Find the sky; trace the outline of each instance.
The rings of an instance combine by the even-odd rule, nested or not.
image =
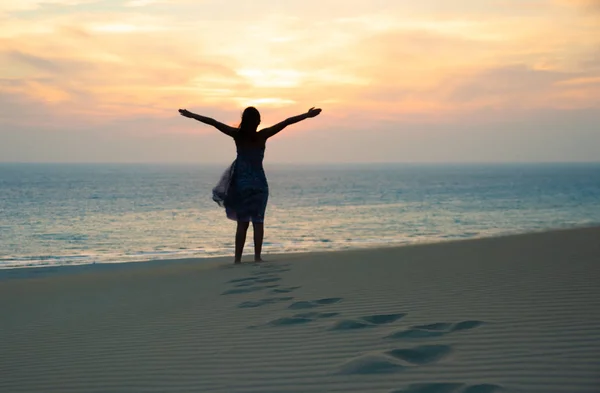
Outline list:
[[[260,110],[265,127],[304,112],[314,106],[323,108],[322,114],[287,128],[268,142],[266,158],[273,163],[376,162],[549,162],[600,161],[600,0],[300,0],[0,0],[0,162],[116,162],[223,163],[232,161],[236,149],[230,138],[210,127],[177,114],[180,107],[237,126],[242,110],[251,104]]]

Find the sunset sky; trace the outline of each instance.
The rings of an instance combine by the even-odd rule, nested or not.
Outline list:
[[[233,143],[214,129],[178,115],[177,108],[185,108],[236,126],[244,106],[254,105],[261,111],[265,127],[315,106],[323,108],[323,115],[289,128],[269,142],[267,159],[272,162],[451,162],[514,161],[600,161],[600,0],[302,0],[0,0],[0,162],[230,162],[234,155]]]

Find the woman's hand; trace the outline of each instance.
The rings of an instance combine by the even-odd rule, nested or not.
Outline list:
[[[322,110],[320,108],[316,108],[312,107],[312,108],[308,110],[307,115],[310,119],[311,118],[315,117],[320,114]]]
[[[193,117],[194,114],[186,109],[179,109],[179,112],[182,116],[190,118],[194,118]]]

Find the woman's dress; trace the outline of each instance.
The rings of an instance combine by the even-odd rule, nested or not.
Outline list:
[[[268,199],[269,189],[263,166],[265,147],[243,147],[237,146],[237,158],[223,174],[220,181],[213,190],[213,200],[226,209],[227,218],[235,221],[260,223],[264,222],[264,218]]]

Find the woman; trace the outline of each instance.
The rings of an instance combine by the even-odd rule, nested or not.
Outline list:
[[[179,113],[185,117],[191,118],[212,126],[235,140],[237,151],[237,158],[221,180],[221,185],[225,184],[221,193],[228,218],[237,221],[237,227],[235,241],[235,263],[241,263],[242,255],[249,223],[252,222],[254,231],[255,261],[260,263],[264,231],[264,218],[268,197],[268,185],[263,166],[264,153],[267,139],[275,135],[289,125],[320,115],[321,109],[312,108],[306,113],[289,118],[273,126],[256,131],[261,121],[259,110],[253,107],[249,107],[244,110],[239,128],[235,128],[219,122],[213,119],[190,112],[185,109],[180,109]],[[220,202],[218,197],[214,197],[215,201]]]

